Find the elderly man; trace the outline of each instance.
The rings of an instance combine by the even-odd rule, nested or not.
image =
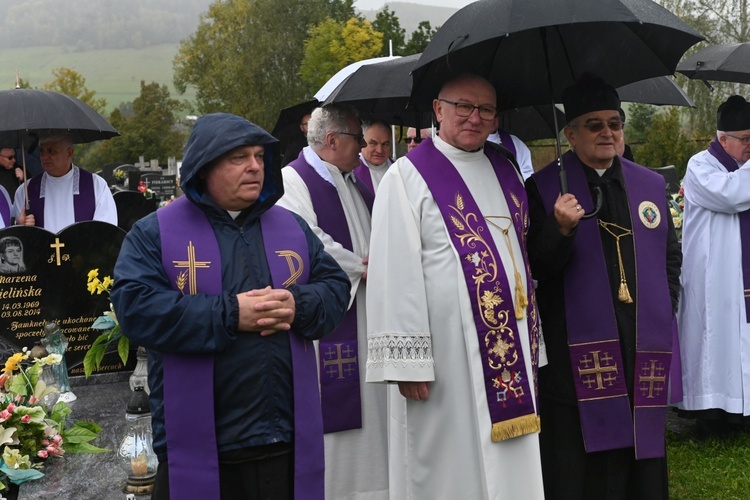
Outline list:
[[[392,162],[389,156],[391,149],[391,127],[385,122],[379,120],[363,124],[363,133],[366,146],[362,148],[360,155],[361,162],[359,167],[354,170],[354,174],[358,179],[365,183],[372,193],[376,193],[379,184],[383,176],[390,166]]]
[[[423,140],[421,146],[395,162],[382,181],[374,209],[368,294],[369,325],[368,382],[397,383],[401,398],[390,401],[391,483],[392,498],[490,499],[505,498],[543,498],[538,436],[539,421],[535,394],[540,332],[531,277],[528,272],[524,237],[528,222],[526,197],[521,178],[506,152],[485,141],[498,125],[494,86],[476,75],[465,74],[445,83],[432,106],[440,126],[440,138]]]
[[[750,396],[746,390],[750,385],[750,293],[750,163],[750,105],[742,96],[734,95],[718,108],[717,135],[707,149],[695,155],[689,160],[683,184],[684,194],[683,251],[684,255],[683,290],[680,303],[679,324],[683,362],[684,409],[697,411],[698,421],[705,431],[722,434],[740,429],[743,418],[750,416]]]
[[[355,110],[347,106],[331,104],[314,110],[309,125],[308,136],[309,146],[304,148],[298,159],[282,170],[285,192],[280,204],[302,216],[320,238],[325,247],[349,276],[352,302],[344,320],[334,333],[316,344],[319,354],[319,371],[325,435],[326,465],[326,499],[331,500],[365,497],[369,499],[388,498],[386,424],[386,388],[364,383],[367,354],[366,329],[367,321],[365,283],[367,276],[370,233],[370,215],[373,198],[372,192],[352,174],[359,163],[359,152],[365,144],[360,123]]]
[[[39,226],[55,233],[76,222],[94,220],[117,224],[117,210],[109,187],[104,179],[85,170],[73,165],[74,148],[70,137],[63,132],[53,132],[41,135],[39,146],[44,172],[28,180],[29,210],[26,210],[26,189],[16,189],[13,212],[19,224],[30,226]]]
[[[403,140],[407,145],[407,152],[409,152],[416,148],[425,138],[432,138],[432,129],[428,128],[420,129],[417,135],[417,129],[413,127],[408,127],[406,136]]]
[[[549,364],[540,370],[539,389],[543,427],[541,444],[546,495],[550,498],[639,498],[667,498],[667,475],[664,437],[670,364],[673,342],[673,321],[678,299],[681,255],[666,199],[664,178],[615,154],[622,130],[619,98],[613,87],[590,75],[562,93],[568,122],[564,132],[573,149],[562,156],[571,192],[561,195],[557,160],[527,180],[531,219],[528,241],[531,270],[538,283],[537,293]],[[581,218],[593,208],[596,190],[603,194],[602,208],[593,218]]]
[[[315,357],[307,342],[331,332],[343,317],[348,301],[348,279],[302,219],[274,205],[282,193],[278,141],[259,127],[238,116],[220,113],[198,118],[188,140],[181,169],[181,186],[186,195],[136,223],[127,235],[115,267],[112,300],[124,333],[136,344],[148,347],[150,398],[155,449],[159,464],[152,498],[280,498],[324,499],[322,416],[317,388]]]
[[[23,171],[18,163],[15,149],[8,147],[0,148],[0,185],[4,188],[12,199],[20,183],[24,180]]]

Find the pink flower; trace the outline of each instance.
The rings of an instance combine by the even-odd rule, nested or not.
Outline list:
[[[29,414],[25,415],[21,418],[21,422],[25,424],[29,423],[31,420],[31,415],[27,415]]]
[[[47,446],[46,451],[49,453],[54,453],[57,448],[56,446],[50,445],[51,446]]]
[[[0,413],[0,422],[3,422],[11,418],[12,414],[6,409],[7,410],[2,410]]]
[[[32,395],[29,399],[29,403],[32,404],[32,405],[37,403],[38,399],[36,397]]]
[[[53,440],[57,445],[61,445],[63,440],[62,436],[60,434],[56,434],[53,438]]]
[[[11,413],[15,411],[16,407],[17,406],[13,403],[10,403],[7,407],[6,409]]]
[[[48,458],[48,452],[45,450],[39,450],[37,454],[39,458],[46,459]]]

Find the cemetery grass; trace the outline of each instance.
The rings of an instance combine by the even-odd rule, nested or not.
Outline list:
[[[148,84],[154,82],[167,86],[173,98],[193,101],[195,97],[195,89],[190,89],[182,96],[176,93],[173,84],[173,61],[178,49],[178,44],[161,44],[138,49],[115,49],[76,51],[67,47],[50,46],[8,49],[0,51],[0,68],[5,68],[0,74],[0,89],[10,89],[15,87],[15,70],[19,71],[21,78],[33,88],[39,88],[55,79],[51,70],[63,67],[74,69],[86,79],[86,88],[97,93],[95,97],[107,99],[106,112],[110,112],[122,103],[131,102],[140,95],[140,80]]]
[[[667,429],[667,449],[670,499],[677,500],[720,499],[724,500],[747,499],[750,494],[750,432],[745,432],[726,438],[698,438],[693,426],[678,432]]]

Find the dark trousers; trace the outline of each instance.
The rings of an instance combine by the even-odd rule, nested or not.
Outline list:
[[[293,500],[294,484],[294,455],[292,450],[286,450],[282,452],[266,454],[261,457],[248,459],[238,458],[227,463],[223,456],[219,466],[221,500]],[[152,496],[152,500],[170,500],[168,469],[168,462],[159,462]]]

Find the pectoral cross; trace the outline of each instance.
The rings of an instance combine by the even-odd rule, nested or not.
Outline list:
[[[202,268],[209,268],[211,263],[210,261],[197,261],[195,255],[195,248],[190,240],[187,248],[188,260],[184,261],[172,261],[176,268],[187,268],[189,277],[189,292],[191,295],[197,293],[197,269]]]

